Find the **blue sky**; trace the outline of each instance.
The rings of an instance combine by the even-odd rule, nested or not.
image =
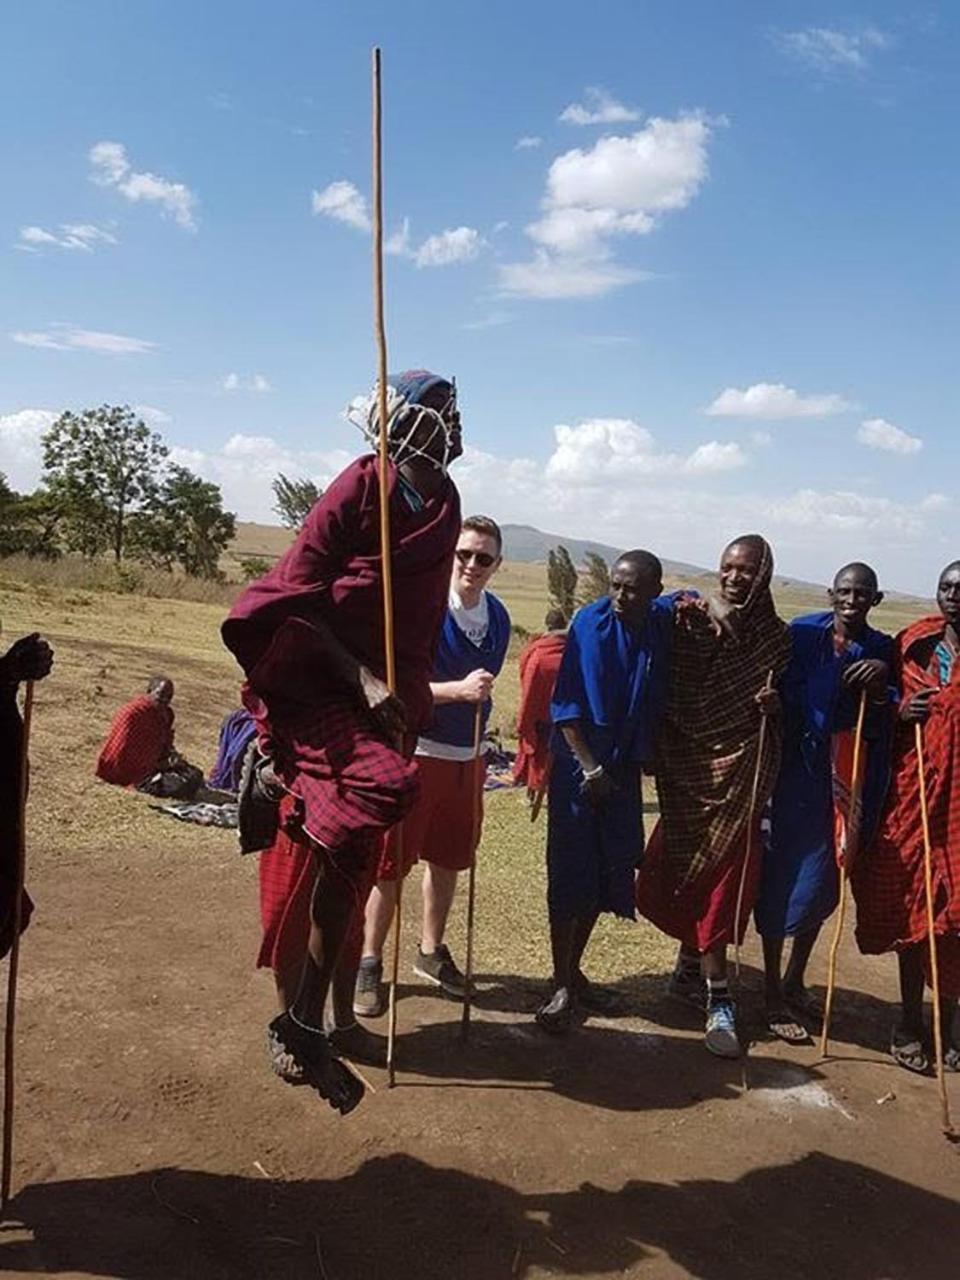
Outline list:
[[[0,65],[0,173],[0,468],[21,488],[37,481],[39,433],[59,410],[107,402],[137,404],[188,465],[222,484],[227,502],[245,518],[270,518],[269,481],[278,470],[328,479],[359,446],[341,408],[373,381],[369,244],[369,49],[384,46],[388,330],[391,369],[421,364],[457,375],[470,451],[455,470],[467,505],[501,518],[710,564],[728,536],[757,527],[771,538],[783,573],[821,579],[850,557],[871,559],[889,587],[928,592],[942,563],[956,557],[957,167],[955,132],[960,25],[953,5],[628,2],[596,3],[364,4],[33,0],[5,19]]]

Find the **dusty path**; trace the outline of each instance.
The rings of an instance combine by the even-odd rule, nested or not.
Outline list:
[[[142,1278],[307,1277],[331,1280],[501,1280],[550,1276],[701,1277],[705,1280],[936,1280],[956,1277],[960,1252],[960,1152],[938,1135],[935,1085],[894,1070],[879,1051],[887,1030],[891,966],[844,953],[837,1023],[839,1060],[816,1068],[816,1052],[755,1042],[745,1069],[708,1058],[690,1019],[661,1000],[659,977],[627,982],[638,1016],[589,1024],[563,1045],[544,1040],[529,1023],[537,986],[506,974],[485,975],[473,1042],[460,1046],[457,1007],[407,990],[402,1006],[401,1087],[388,1093],[382,1071],[366,1071],[377,1090],[345,1121],[312,1096],[274,1082],[265,1065],[262,1028],[272,1009],[269,983],[249,967],[256,939],[255,864],[237,857],[230,834],[184,828],[151,814],[138,797],[90,785],[70,764],[91,754],[105,714],[138,665],[124,648],[60,638],[60,684],[44,692],[39,714],[31,882],[39,912],[24,942],[14,1225],[0,1230],[0,1265],[8,1274]],[[211,741],[218,706],[228,705],[233,675],[217,658],[199,655],[180,660],[181,697],[210,707],[190,724],[187,750]],[[95,656],[101,661],[100,695],[80,679]],[[756,1017],[756,997],[747,993],[746,1018]]]

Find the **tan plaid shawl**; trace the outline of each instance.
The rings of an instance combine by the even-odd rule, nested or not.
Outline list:
[[[764,540],[760,570],[746,602],[741,606],[737,640],[718,636],[704,609],[695,605],[679,606],[667,707],[658,743],[657,780],[667,872],[677,894],[699,883],[712,883],[730,857],[742,855],[761,717],[754,699],[772,670],[775,683],[787,664],[791,647],[787,626],[776,614],[770,588],[773,570],[772,552]],[[758,797],[758,812],[772,792],[781,760],[779,731],[767,732]]]

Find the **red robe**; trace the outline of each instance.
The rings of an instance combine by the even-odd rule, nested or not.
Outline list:
[[[513,776],[515,783],[536,792],[545,791],[549,779],[551,718],[550,702],[568,636],[565,631],[547,633],[531,640],[518,657],[521,691],[517,722],[518,744]]]
[[[158,703],[144,693],[121,707],[116,714],[96,765],[96,776],[111,784],[135,787],[156,772],[174,747],[174,714],[171,706]]]
[[[924,687],[940,689],[930,702],[930,716],[923,730],[924,767],[931,843],[934,913],[941,994],[960,999],[960,660],[953,663],[949,685],[942,686],[933,651],[946,626],[940,615],[919,620],[896,637],[900,692],[903,703]],[[862,953],[875,954],[923,943],[927,965],[927,923],[924,880],[924,851],[920,809],[920,794],[914,725],[899,724],[894,753],[892,779],[878,833],[872,845],[863,851],[853,868],[852,883],[858,907],[857,940]]]

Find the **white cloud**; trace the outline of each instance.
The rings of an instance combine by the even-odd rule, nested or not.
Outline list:
[[[519,137],[514,145],[514,150],[534,149],[540,147],[543,141],[542,137],[534,135],[524,135]]]
[[[37,487],[40,478],[42,461],[41,437],[59,416],[57,412],[46,409],[28,408],[0,416],[0,472],[6,475],[12,488],[21,492],[28,492]]]
[[[59,235],[35,225],[21,227],[18,248],[34,252],[43,247],[55,247],[66,250],[92,252],[97,245],[118,243],[116,236],[102,228],[91,224],[61,224]]]
[[[548,171],[541,217],[526,226],[527,235],[539,246],[531,261],[501,265],[500,285],[506,293],[541,298],[599,296],[647,275],[615,264],[609,242],[615,237],[650,234],[661,216],[690,204],[708,175],[707,149],[713,124],[702,113],[691,113],[673,119],[653,118],[631,135],[601,137],[590,149],[575,148],[555,157]]]
[[[464,322],[461,327],[465,330],[472,331],[478,331],[498,327],[511,322],[512,317],[509,313],[501,311],[493,311],[477,319]]]
[[[773,443],[773,436],[769,432],[762,430],[757,430],[750,433],[750,438],[753,444],[759,447],[766,447]]]
[[[870,448],[905,455],[916,453],[922,449],[923,443],[921,438],[911,435],[895,425],[881,418],[865,419],[858,429],[856,435],[858,442]]]
[[[743,466],[748,459],[738,444],[711,441],[698,447],[688,455],[658,452],[653,435],[648,429],[629,419],[597,419],[586,420],[576,426],[558,425],[554,428],[556,446],[546,466],[546,478],[577,486],[594,485],[600,481],[630,484],[637,476],[725,471]]]
[[[846,33],[835,29],[811,26],[797,31],[774,33],[774,40],[783,51],[816,70],[828,72],[843,71],[857,73],[867,70],[872,53],[888,48],[892,43],[891,36],[869,25]]]
[[[479,254],[484,242],[478,231],[465,225],[428,237],[415,252],[414,259],[418,267],[442,266],[474,260]]]
[[[631,122],[640,119],[640,113],[635,109],[626,107],[618,102],[602,87],[589,87],[584,91],[584,103],[571,103],[561,113],[558,119],[562,122],[579,126]]]
[[[836,393],[802,395],[784,384],[757,383],[743,389],[729,387],[722,391],[703,412],[711,416],[761,419],[770,421],[797,418],[817,418],[845,412],[855,406]]]
[[[177,224],[186,230],[196,230],[195,212],[198,198],[185,184],[169,180],[146,171],[133,170],[123,143],[101,141],[90,148],[89,157],[92,168],[91,179],[99,185],[114,188],[132,202],[145,202],[158,204],[164,213],[172,217]]]
[[[354,184],[344,179],[330,183],[323,191],[313,190],[311,202],[313,212],[337,220],[362,231],[369,232],[371,228],[371,220],[366,199]]]
[[[144,404],[138,404],[133,406],[134,411],[143,421],[152,426],[157,427],[168,424],[173,421],[172,415],[156,407]]]
[[[266,393],[272,390],[272,385],[263,373],[257,372],[248,377],[244,377],[234,372],[230,372],[220,380],[220,389],[226,392],[249,391],[260,393]]]
[[[156,349],[156,344],[150,341],[124,335],[76,328],[66,325],[58,324],[51,326],[51,331],[19,331],[10,334],[11,339],[18,344],[36,348],[62,351],[79,350],[108,355],[146,354]]]

